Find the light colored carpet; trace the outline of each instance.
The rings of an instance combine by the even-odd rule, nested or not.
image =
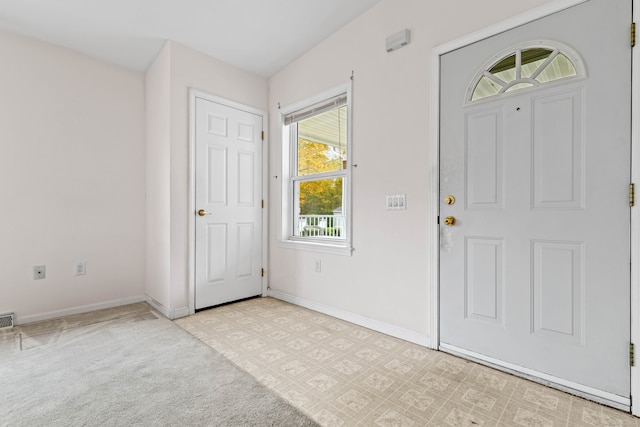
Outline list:
[[[316,424],[217,353],[168,320],[154,314],[147,304],[136,304],[123,311],[112,310],[97,312],[91,317],[83,315],[0,332],[0,426],[110,426],[151,425],[194,426],[312,426]],[[19,334],[23,334],[21,352]]]

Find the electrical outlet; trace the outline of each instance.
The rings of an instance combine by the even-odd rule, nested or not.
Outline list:
[[[86,274],[86,262],[82,261],[84,262],[77,262],[74,269],[74,274],[75,276],[84,275]]]
[[[316,259],[315,262],[315,272],[317,273],[321,273],[322,268],[321,264],[321,260],[320,259]]]
[[[38,266],[34,266],[33,271],[33,276],[34,280],[36,280],[45,279],[46,275],[46,267],[45,265],[42,265]]]

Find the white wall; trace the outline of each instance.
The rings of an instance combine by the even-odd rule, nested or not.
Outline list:
[[[269,279],[272,290],[333,309],[340,310],[428,338],[429,330],[429,268],[428,248],[431,237],[426,222],[431,204],[438,200],[429,200],[430,172],[427,167],[430,140],[429,111],[430,53],[432,48],[548,2],[544,0],[494,0],[481,2],[465,1],[384,0],[270,79],[271,175],[276,175],[279,162],[279,116],[277,105],[287,106],[346,82],[353,71],[353,162],[359,166],[353,170],[353,256],[328,255],[282,248],[277,244],[279,213],[279,183],[273,178],[270,183],[270,254]],[[411,29],[411,44],[390,54],[385,51],[385,38],[405,28]],[[407,211],[385,211],[385,194],[407,194]],[[314,273],[315,259],[322,260],[322,273]]]
[[[155,204],[163,213],[156,214],[169,221],[159,222],[151,226],[157,232],[162,234],[162,251],[157,251],[154,246],[147,246],[148,265],[154,268],[163,269],[159,277],[147,276],[147,293],[161,305],[160,309],[171,317],[186,315],[189,304],[188,298],[189,282],[189,216],[194,214],[189,210],[189,89],[193,88],[252,107],[267,110],[268,84],[267,79],[245,71],[175,42],[168,42],[152,66],[147,77],[148,89],[152,86],[162,93],[160,100],[149,95],[146,102],[160,102],[161,106],[148,106],[149,112],[153,107],[163,111],[154,115],[154,121],[148,124],[148,133],[161,143],[163,150],[169,149],[169,157],[152,155],[147,157],[149,170],[163,170],[169,179],[168,183],[159,184],[148,182],[149,188],[162,203]],[[165,93],[167,77],[170,82],[169,94]],[[148,245],[154,245],[153,241],[149,238]]]
[[[142,299],[144,284],[145,195],[144,126],[144,74],[111,65],[41,42],[4,32],[0,32],[0,202],[0,312],[15,312],[19,323],[69,312]],[[46,265],[46,280],[33,280],[32,268],[36,265]],[[84,276],[74,276],[74,263],[86,260],[88,273]]]
[[[420,0],[385,0],[284,69],[269,81],[173,42],[168,42],[147,75],[109,65],[69,51],[12,34],[0,33],[0,143],[3,149],[0,158],[0,312],[15,311],[20,322],[75,309],[139,299],[145,292],[171,313],[184,311],[188,305],[188,228],[189,212],[188,91],[190,87],[270,112],[270,176],[278,174],[278,102],[285,106],[346,82],[354,70],[354,164],[354,243],[353,257],[335,256],[279,248],[276,242],[280,184],[270,178],[270,286],[275,290],[425,335],[428,330],[428,237],[425,221],[430,205],[428,159],[429,52],[432,47],[542,4],[548,0],[510,0],[427,2]],[[412,30],[412,44],[388,55],[384,50],[384,38],[406,27]],[[407,193],[408,211],[384,211],[384,194]],[[32,266],[47,264],[47,280],[33,281]],[[75,277],[72,273],[76,261],[87,261],[88,275]],[[315,259],[322,259],[323,273],[313,273]]]

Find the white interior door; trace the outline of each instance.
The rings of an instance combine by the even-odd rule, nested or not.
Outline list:
[[[630,369],[628,359],[630,332],[630,212],[628,194],[630,180],[631,86],[631,51],[628,34],[631,17],[631,1],[593,0],[444,55],[441,62],[440,257],[440,331],[442,348],[539,377],[623,405],[630,405]],[[526,47],[514,56],[512,73],[525,77],[525,50],[554,44],[573,54],[578,76],[529,87],[525,85],[472,102],[469,88],[478,72],[497,64],[500,54]],[[455,217],[455,225],[445,225],[445,217]],[[453,204],[447,204],[445,198],[450,195],[455,197]],[[510,68],[507,60],[500,66]]]
[[[263,116],[197,97],[195,105],[195,203],[196,265],[195,308],[200,309],[261,294],[262,226],[262,142]]]

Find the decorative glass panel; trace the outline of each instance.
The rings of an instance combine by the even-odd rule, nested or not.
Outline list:
[[[567,57],[562,54],[558,54],[551,62],[548,66],[543,69],[536,79],[536,80],[542,83],[548,82],[560,79],[577,75],[575,67]]]
[[[576,76],[578,75],[576,67],[568,57],[557,48],[537,47],[519,49],[505,56],[486,70],[482,71],[476,79],[477,82],[471,95],[471,102],[485,98],[536,86],[553,81]]]

